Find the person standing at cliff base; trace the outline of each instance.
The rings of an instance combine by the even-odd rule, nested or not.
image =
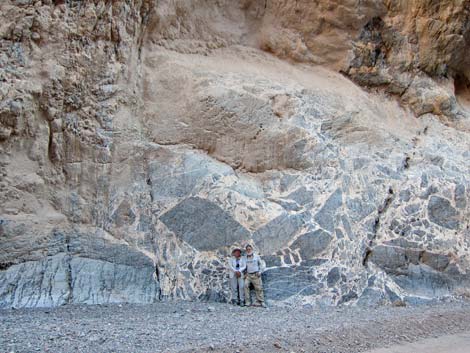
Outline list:
[[[266,308],[262,283],[261,274],[264,269],[264,265],[259,255],[255,254],[251,245],[246,245],[246,265],[245,288],[245,292],[246,304],[247,306],[251,305],[250,284],[253,284],[255,291],[256,295],[256,299],[259,305]]]
[[[232,304],[237,304],[243,306],[245,305],[245,299],[244,278],[243,274],[246,269],[246,263],[245,258],[241,256],[241,248],[235,248],[232,252],[232,256],[229,260],[229,275],[232,292]]]

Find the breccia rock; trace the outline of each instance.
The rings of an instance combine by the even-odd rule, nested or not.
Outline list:
[[[0,307],[39,307],[79,303],[94,304],[124,302],[143,303],[173,299],[228,301],[230,294],[225,266],[232,247],[252,243],[267,264],[264,279],[267,299],[275,303],[319,305],[413,303],[469,293],[470,139],[469,2],[397,1],[218,0],[132,1],[4,1],[0,4]]]

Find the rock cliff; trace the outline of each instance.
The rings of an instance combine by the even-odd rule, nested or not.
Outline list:
[[[71,303],[152,302],[167,298],[229,300],[225,262],[231,246],[252,243],[266,261],[265,286],[268,299],[293,304],[337,305],[343,303],[370,305],[391,303],[402,300],[412,303],[445,296],[468,295],[470,287],[470,70],[470,1],[332,0],[114,0],[8,0],[0,2],[0,307],[39,307]]]

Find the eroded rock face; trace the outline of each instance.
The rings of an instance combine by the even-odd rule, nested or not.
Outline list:
[[[225,266],[231,246],[252,243],[266,262],[267,270],[263,278],[268,299],[278,303],[332,305],[347,303],[374,305],[403,300],[413,303],[431,298],[465,294],[469,291],[470,147],[468,101],[468,1],[435,3],[428,1],[264,1],[100,1],[76,2],[7,0],[0,5],[0,307],[39,307],[72,303],[149,302],[171,298],[226,301],[230,297]],[[370,88],[365,91],[350,80]]]

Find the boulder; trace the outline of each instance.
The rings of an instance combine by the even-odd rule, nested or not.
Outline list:
[[[299,249],[299,252],[303,260],[307,260],[316,257],[324,252],[329,246],[333,239],[333,235],[320,229],[315,231],[306,233],[299,236],[292,244],[290,248],[294,250]]]
[[[324,229],[330,232],[334,232],[335,219],[335,215],[337,210],[342,204],[342,193],[341,189],[337,189],[326,201],[320,211],[316,214],[314,218],[317,223]]]
[[[460,223],[458,218],[459,214],[457,210],[451,205],[450,201],[444,198],[437,196],[431,196],[429,200],[427,209],[428,213],[429,220],[434,223],[446,228],[451,229],[457,229]]]
[[[264,287],[266,298],[269,300],[282,300],[294,296],[307,296],[315,294],[317,292],[319,283],[317,279],[310,271],[307,267],[299,266],[301,267],[284,267],[268,270],[263,274]]]
[[[191,197],[184,200],[160,217],[160,220],[178,237],[196,249],[203,251],[214,250],[224,247],[228,247],[235,243],[244,242],[250,238],[250,233],[227,212],[217,205],[207,200],[197,197]]]
[[[290,215],[286,213],[283,213],[260,228],[253,233],[253,239],[262,253],[268,255],[286,246],[303,225],[303,221],[301,215]]]

